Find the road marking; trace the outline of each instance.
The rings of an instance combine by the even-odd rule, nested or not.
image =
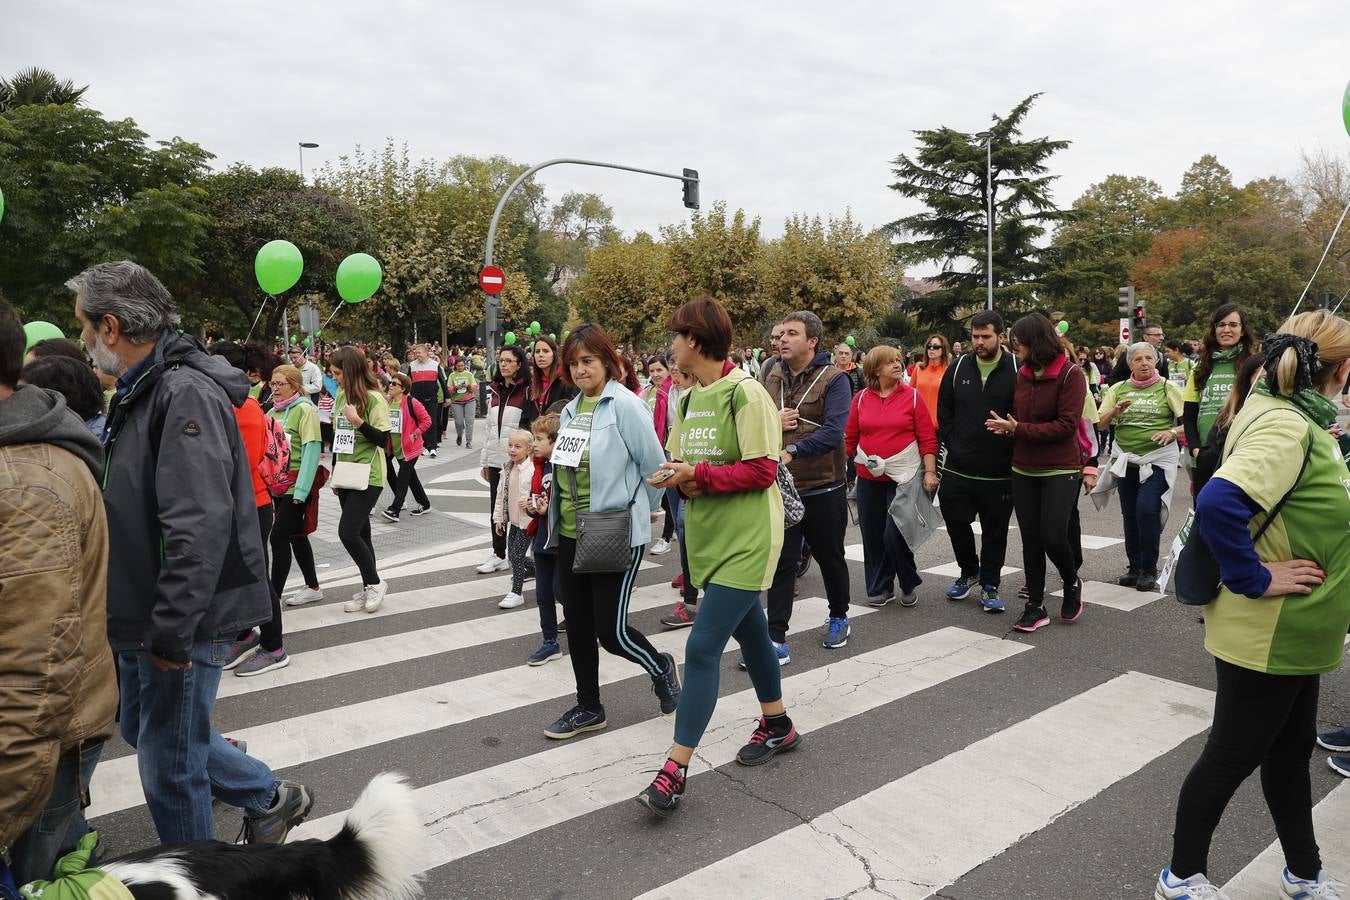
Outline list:
[[[425,489],[428,496],[439,497],[464,498],[486,499],[490,496],[487,490],[471,490],[439,488],[429,487]]]
[[[1092,581],[1083,581],[1083,601],[1128,612],[1150,604],[1167,595],[1155,592],[1141,592],[1132,587],[1127,587],[1115,584]],[[1063,597],[1062,589],[1051,592],[1051,596]]]
[[[396,554],[383,559],[377,559],[378,564],[385,567],[394,566],[411,561],[452,554],[464,548],[486,544],[490,539],[490,535],[483,534],[438,545],[432,544],[417,549]],[[323,573],[326,579],[320,584],[335,587],[360,582],[359,570],[355,565]],[[296,566],[295,577],[289,578],[284,593],[291,593],[306,586]],[[383,578],[389,573],[382,573]],[[324,563],[320,568],[329,564]],[[478,553],[484,552],[481,548]]]
[[[1337,786],[1313,808],[1313,820],[1324,869],[1331,877],[1343,880],[1350,875],[1350,783]],[[1277,896],[1280,876],[1285,865],[1283,852],[1278,841],[1272,843],[1222,888],[1231,900],[1257,900]],[[1324,751],[1319,748],[1313,760],[1313,765],[1326,765],[1320,758]],[[1261,827],[1270,829],[1269,822],[1261,821]]]
[[[927,568],[920,570],[923,574],[930,574],[953,578],[954,579],[958,578],[962,575],[960,564],[956,562],[952,562],[938,566]],[[1001,571],[1003,577],[1022,571],[1020,568],[1004,566]]]

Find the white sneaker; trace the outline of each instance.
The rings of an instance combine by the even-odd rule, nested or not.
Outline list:
[[[299,606],[314,602],[321,601],[325,598],[321,589],[314,589],[306,587],[294,594],[285,598],[285,604],[292,607]]]
[[[499,609],[513,609],[524,605],[524,599],[523,595],[509,591],[498,604]]]
[[[480,574],[489,574],[507,569],[510,563],[505,559],[498,557],[494,554],[489,556],[483,563],[476,567],[476,571]]]
[[[664,539],[658,539],[651,545],[650,552],[653,555],[663,555],[669,552],[671,548],[670,543]]]
[[[347,613],[359,612],[364,610],[366,598],[366,590],[364,589],[353,594],[351,600],[344,604],[343,611]]]
[[[1324,877],[1326,872],[1319,872],[1316,880],[1307,880],[1295,878],[1286,866],[1281,874],[1281,897],[1291,900],[1342,900],[1347,887],[1345,883]]]
[[[1185,879],[1178,879],[1171,875],[1170,869],[1165,869],[1160,873],[1153,900],[1230,900],[1217,886],[1210,883],[1204,875],[1197,874]]]
[[[381,606],[387,591],[388,583],[381,580],[378,584],[365,587],[364,610],[367,613],[373,613],[379,610]]]

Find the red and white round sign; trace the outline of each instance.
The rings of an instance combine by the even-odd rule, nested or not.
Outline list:
[[[491,295],[500,294],[504,288],[505,274],[501,268],[494,265],[484,266],[479,275],[479,284],[482,290]]]

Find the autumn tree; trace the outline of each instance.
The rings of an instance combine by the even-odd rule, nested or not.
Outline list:
[[[668,291],[673,280],[669,272],[671,255],[667,246],[655,242],[647,233],[639,233],[630,241],[617,241],[604,244],[592,251],[585,271],[576,282],[572,290],[578,314],[582,320],[599,323],[617,339],[641,345],[644,335],[655,337],[663,327],[674,305]]]
[[[749,339],[765,329],[773,311],[782,308],[782,302],[765,296],[760,289],[760,257],[763,252],[759,218],[748,219],[744,210],[737,210],[729,219],[725,203],[718,201],[706,212],[695,212],[688,223],[662,227],[661,233],[669,255],[668,295],[675,305],[702,294],[711,295],[725,307],[737,329],[737,340]]]

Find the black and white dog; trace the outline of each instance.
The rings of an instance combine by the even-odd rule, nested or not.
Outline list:
[[[248,845],[209,841],[144,850],[98,866],[123,883],[137,900],[412,900],[423,895],[418,874],[423,858],[423,829],[410,786],[401,776],[387,773],[376,776],[360,795],[337,834],[328,840],[306,839],[276,845],[258,844]]]

